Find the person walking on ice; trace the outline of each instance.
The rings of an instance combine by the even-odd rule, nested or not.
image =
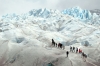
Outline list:
[[[68,58],[68,56],[69,52],[67,50],[66,54]]]
[[[70,52],[72,52],[72,47],[70,45]]]
[[[78,52],[78,48],[76,46],[76,54]]]
[[[75,47],[73,47],[73,52],[75,52]]]
[[[85,63],[86,61],[87,55],[86,55],[83,51],[81,55],[84,61]]]

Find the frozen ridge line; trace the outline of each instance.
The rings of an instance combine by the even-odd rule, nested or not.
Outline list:
[[[62,16],[66,17],[66,15],[68,15],[74,17],[76,19],[78,19],[83,22],[87,23],[88,22],[90,24],[99,24],[100,22],[99,16],[100,18],[100,16],[95,13],[92,14],[89,10],[83,9],[82,9],[79,7],[75,7],[71,8],[65,9],[62,11],[49,9],[43,8],[45,9],[35,9],[31,10],[27,13],[19,15],[15,14],[16,13],[3,15],[1,19],[5,20],[6,21],[14,20],[15,21],[26,20],[31,18],[29,17],[34,18],[41,18],[45,19],[49,18],[52,19],[50,18],[58,20],[62,18]]]

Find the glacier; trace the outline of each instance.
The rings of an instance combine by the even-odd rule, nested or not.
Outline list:
[[[29,11],[28,13],[19,15],[15,14],[16,13],[4,15],[3,14],[2,19],[6,19],[4,20],[9,21],[9,19],[12,20],[16,20],[17,21],[22,19],[23,20],[27,19],[31,16],[33,16],[33,19],[35,17],[48,18],[52,18],[53,17],[59,20],[61,17],[62,16],[56,17],[59,15],[57,14],[62,15],[62,14],[65,15],[69,15],[73,17],[82,21],[83,22],[90,24],[95,24],[93,23],[97,24],[95,23],[100,24],[98,20],[100,20],[99,18],[100,16],[95,13],[91,13],[90,11],[85,9],[81,9],[81,8],[77,6],[78,7],[74,7],[66,9],[65,9],[62,11],[49,9],[43,8],[45,9],[34,9]]]
[[[42,65],[46,66],[49,63],[51,62],[52,63],[56,66],[67,66],[65,65],[72,66],[97,66],[95,65],[99,66],[100,64],[100,42],[100,21],[100,16],[95,13],[92,14],[88,11],[90,10],[83,10],[79,7],[74,7],[68,10],[66,9],[63,11],[48,9],[47,8],[41,9],[35,9],[31,10],[27,13],[21,14],[20,15],[13,13],[14,14],[9,14],[2,16],[2,18],[0,20],[0,66],[44,66]],[[85,64],[84,59],[82,59],[80,54],[78,52],[78,54],[70,52],[69,58],[66,58],[66,51],[69,51],[69,47],[72,46],[77,47],[81,49],[88,55],[87,61]],[[62,43],[65,47],[65,49],[64,50],[53,46],[51,44],[52,37],[58,45],[58,43]],[[85,46],[86,43],[89,46]]]
[[[66,9],[65,8],[62,12],[63,14],[67,14],[80,19],[84,21],[89,20],[93,19],[92,18],[92,15],[89,10],[84,10],[79,7],[74,7]]]

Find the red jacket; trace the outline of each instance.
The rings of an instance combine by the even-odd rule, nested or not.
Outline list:
[[[79,49],[79,53],[83,52],[81,51],[83,50]]]

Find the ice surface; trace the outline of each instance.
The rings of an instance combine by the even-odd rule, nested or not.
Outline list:
[[[98,20],[99,22],[99,18],[98,15],[95,14],[91,15],[90,12],[87,10],[82,10],[82,9],[78,7],[73,7],[75,8],[72,8],[67,11],[65,9],[65,13],[70,15],[67,15],[61,13],[61,12],[57,10],[45,9],[41,9],[33,10],[29,11],[29,13],[19,15],[13,14],[12,15],[8,14],[4,16],[0,19],[0,66],[41,66],[46,65],[51,62],[55,62],[53,64],[56,66],[67,66],[65,65],[72,66],[88,66],[97,65],[98,62],[99,64],[100,57],[99,59],[100,53],[99,54],[100,48],[100,27],[90,24],[89,24],[78,19],[76,19],[76,17],[82,19],[87,19],[94,23],[94,19]],[[74,46],[80,48],[88,55],[87,62],[85,63],[81,57],[80,54],[72,53],[70,53],[69,58],[66,58],[66,56],[65,52],[68,51],[69,51],[69,46]],[[51,39],[54,39],[56,43],[62,43],[65,47],[65,49],[63,50],[59,48],[53,47],[51,44]],[[84,46],[84,44],[88,44],[90,46]],[[91,16],[94,18],[92,19]],[[97,23],[98,24],[96,21],[95,25]],[[75,17],[72,17],[73,15]],[[70,16],[71,14],[72,16]],[[95,55],[96,53],[96,57]],[[71,11],[73,12],[70,12]],[[97,63],[94,63],[95,62]]]

